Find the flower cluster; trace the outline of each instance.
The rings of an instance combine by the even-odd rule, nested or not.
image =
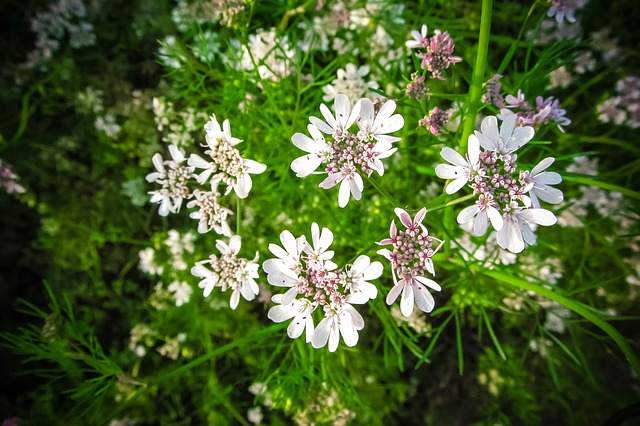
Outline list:
[[[553,18],[555,16],[556,23],[561,23],[565,20],[571,23],[575,23],[577,19],[575,15],[576,11],[584,6],[587,2],[587,0],[548,0],[551,6],[547,14],[548,18]]]
[[[337,78],[333,80],[331,84],[324,86],[323,89],[325,96],[323,97],[324,101],[329,101],[334,100],[337,94],[344,94],[350,99],[360,98],[364,96],[370,96],[370,89],[378,89],[378,83],[374,81],[366,82],[364,78],[369,74],[370,70],[369,66],[365,65],[358,67],[350,63],[343,69],[338,69],[337,74]]]
[[[386,249],[380,249],[377,253],[383,256],[391,262],[394,286],[386,298],[386,303],[391,306],[402,292],[400,305],[402,314],[406,317],[412,316],[415,303],[421,311],[428,313],[432,311],[435,305],[435,300],[426,287],[440,292],[441,287],[434,281],[425,277],[426,271],[435,277],[435,271],[432,258],[442,245],[443,241],[428,235],[428,229],[422,224],[427,212],[426,208],[422,208],[412,220],[409,214],[404,209],[396,208],[395,213],[406,228],[398,230],[394,221],[391,222],[390,237],[378,242],[379,245],[392,245],[392,250]],[[434,242],[440,243],[434,248]]]
[[[263,30],[256,34],[250,35],[248,45],[243,45],[240,58],[240,63],[243,70],[251,71],[257,68],[260,79],[278,81],[295,71],[294,64],[295,51],[291,47],[286,36],[279,39],[277,38],[275,28],[270,30]]]
[[[307,127],[312,138],[297,132],[292,138],[293,145],[310,154],[297,158],[292,162],[291,167],[298,177],[307,177],[323,164],[328,177],[318,186],[325,189],[329,189],[340,183],[339,198],[339,207],[345,207],[348,203],[351,194],[356,200],[360,200],[364,186],[362,177],[358,172],[368,177],[375,171],[381,176],[385,172],[381,160],[393,154],[398,149],[392,147],[392,143],[397,142],[400,138],[388,135],[404,127],[404,120],[400,114],[393,114],[396,108],[395,101],[387,100],[376,113],[373,101],[365,98],[359,100],[352,108],[349,98],[339,93],[335,98],[334,105],[335,117],[323,103],[320,108],[326,122],[316,117],[310,117],[311,124]],[[359,130],[353,133],[351,129],[355,122]],[[326,140],[322,133],[329,135],[334,140]]]
[[[565,116],[566,111],[560,107],[559,100],[551,96],[545,99],[541,96],[536,97],[536,104],[534,108],[525,98],[524,94],[519,90],[517,96],[507,95],[505,99],[506,101],[506,108],[501,109],[498,118],[505,120],[510,116],[515,116],[517,120],[517,124],[521,126],[528,126],[537,127],[551,123],[555,123],[560,130],[564,132],[563,126],[571,125],[571,120]]]
[[[9,165],[0,159],[0,188],[10,194],[13,193],[22,193],[26,192],[25,188],[19,183],[18,184],[19,177],[14,173]]]
[[[411,73],[411,79],[407,85],[405,91],[406,96],[412,99],[420,101],[430,97],[429,90],[426,84],[424,76],[420,76],[418,71]]]
[[[220,240],[216,240],[216,247],[220,253],[220,258],[213,254],[209,258],[196,263],[191,270],[191,274],[202,279],[198,286],[204,290],[204,296],[208,297],[216,286],[223,292],[230,288],[232,292],[230,303],[231,310],[237,308],[241,296],[248,301],[253,300],[260,290],[255,280],[258,276],[259,266],[257,262],[259,257],[257,251],[253,260],[236,257],[241,247],[241,237],[236,235],[231,237],[228,244]]]
[[[607,123],[612,122],[618,125],[624,125],[629,127],[635,129],[640,127],[640,78],[636,76],[629,76],[617,82],[616,87],[617,96],[607,99],[597,107],[600,120]]]
[[[371,262],[367,256],[361,255],[351,264],[338,271],[338,265],[332,261],[335,252],[327,250],[333,241],[333,235],[330,230],[313,223],[311,228],[312,242],[307,242],[306,236],[294,237],[292,233],[286,230],[280,234],[281,247],[272,243],[268,248],[277,258],[267,260],[263,264],[263,269],[268,275],[268,282],[273,286],[289,288],[284,294],[274,295],[271,300],[277,304],[269,310],[268,317],[277,323],[292,319],[287,331],[290,338],[298,338],[305,331],[306,341],[312,343],[314,348],[321,348],[328,344],[330,352],[336,351],[341,336],[347,346],[352,347],[358,343],[358,331],[364,328],[364,319],[351,304],[363,304],[377,297],[377,288],[368,281],[379,278],[382,274],[383,268],[381,262]],[[317,310],[323,312],[324,317],[315,328],[312,314]]]
[[[499,74],[495,74],[491,79],[484,83],[486,91],[481,100],[486,104],[491,105],[495,105],[499,108],[505,108],[504,100],[501,94],[501,84],[499,80],[504,76]]]
[[[203,184],[210,180],[212,185],[223,181],[227,186],[226,195],[233,189],[239,198],[246,198],[252,187],[252,182],[250,174],[260,174],[266,170],[266,166],[255,161],[243,158],[235,146],[243,141],[232,136],[229,121],[225,120],[221,129],[215,115],[212,115],[210,121],[205,125],[206,137],[206,143],[202,146],[208,149],[204,152],[212,159],[211,163],[196,154],[192,154],[187,163],[195,169],[204,169],[197,176],[198,183]]]
[[[559,204],[563,199],[562,191],[550,186],[561,182],[561,177],[558,173],[545,171],[554,161],[553,157],[544,159],[530,171],[518,171],[516,150],[530,141],[535,133],[531,126],[516,127],[516,115],[510,115],[505,118],[499,129],[496,117],[490,116],[484,119],[481,126],[481,131],[469,136],[468,143],[468,152],[465,158],[451,148],[444,147],[441,152],[442,157],[451,164],[439,164],[436,168],[436,176],[445,179],[453,179],[446,187],[446,193],[453,194],[467,184],[478,198],[475,204],[462,210],[457,217],[458,223],[463,224],[473,222],[472,233],[477,236],[485,235],[489,221],[498,233],[497,237],[499,246],[515,253],[521,252],[526,246],[535,244],[536,240],[534,232],[536,225],[550,226],[556,223],[557,219],[550,211],[540,208],[540,200],[553,204]]]
[[[410,33],[415,40],[410,40],[405,43],[406,47],[419,50],[416,56],[422,58],[421,67],[432,73],[431,77],[443,80],[442,71],[449,68],[450,65],[461,62],[462,58],[457,56],[453,56],[454,48],[454,43],[447,31],[443,33],[438,29],[434,31],[434,35],[428,39],[427,34],[427,25],[422,25],[421,31],[414,30]]]
[[[193,176],[194,169],[190,166],[183,164],[185,157],[183,152],[178,149],[175,145],[169,145],[169,151],[171,156],[171,160],[163,160],[161,154],[157,153],[151,158],[156,170],[145,177],[148,182],[154,182],[162,185],[161,189],[149,192],[152,196],[150,202],[160,204],[159,213],[162,216],[166,216],[170,213],[176,213],[179,211],[183,201],[191,196],[188,182]]]
[[[422,119],[419,120],[419,126],[424,126],[431,133],[435,136],[439,135],[442,130],[444,129],[445,125],[449,123],[449,119],[453,113],[453,109],[444,110],[436,107],[430,111],[429,114]]]

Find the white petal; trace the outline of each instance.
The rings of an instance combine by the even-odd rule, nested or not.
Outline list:
[[[339,203],[339,207],[343,208],[348,204],[350,196],[350,184],[349,179],[344,179],[341,184],[339,190],[339,197],[338,199]]]
[[[398,285],[394,285],[394,286],[389,293],[386,298],[386,302],[388,306],[394,303],[400,294],[404,286],[400,284],[396,284]]]
[[[310,154],[297,158],[291,163],[291,169],[295,172],[297,177],[301,177],[301,178],[309,176],[311,174],[321,165],[322,161],[321,157],[316,154]]]
[[[323,318],[313,332],[311,342],[312,340],[312,346],[317,349],[326,346],[329,337],[330,327],[329,318]]]
[[[345,343],[348,347],[352,347],[356,345],[358,341],[358,334],[354,327],[351,315],[349,313],[345,313],[340,316],[340,322],[339,326],[341,334]]]
[[[536,176],[535,176],[534,180],[536,184],[537,183],[552,185],[558,184],[562,182],[562,178],[561,175],[555,172],[545,172],[541,174]]]
[[[498,210],[493,207],[489,207],[487,211],[488,216],[495,230],[498,231],[503,228],[503,220]]]
[[[414,295],[415,301],[419,309],[424,312],[428,313],[432,311],[435,306],[435,301],[433,297],[423,285],[417,284],[414,289]]]
[[[344,178],[344,177],[337,173],[335,174],[330,174],[323,182],[319,184],[319,188],[320,187],[324,189],[329,189],[341,182]]]
[[[554,163],[555,159],[555,158],[551,157],[547,157],[541,161],[532,169],[531,174],[531,175],[536,176],[547,169],[549,167]]]
[[[196,154],[191,154],[188,160],[188,165],[195,168],[208,169],[210,168],[210,162],[207,161],[203,159],[203,158]]]
[[[400,305],[402,314],[406,317],[409,317],[412,313],[414,308],[414,304],[413,286],[409,284],[406,284],[403,290]]]
[[[232,310],[235,310],[237,307],[239,303],[240,296],[240,292],[236,290],[235,289],[232,293],[230,300],[230,306]]]
[[[471,220],[478,214],[479,210],[478,206],[474,204],[468,207],[467,207],[461,211],[460,212],[457,217],[457,221],[459,224],[463,224],[468,222]]]
[[[548,203],[553,204],[560,204],[563,200],[563,193],[558,189],[546,185],[541,188],[535,188],[532,192],[536,194],[539,198]]]
[[[536,208],[523,211],[522,216],[528,221],[536,223],[543,226],[550,226],[554,225],[557,221],[556,216],[550,211],[543,209],[534,209]]]
[[[440,154],[447,161],[452,164],[459,166],[463,168],[468,168],[469,166],[466,160],[456,151],[451,148],[447,147],[443,147]]]
[[[495,116],[488,116],[481,122],[481,133],[489,139],[493,141],[497,140],[500,135],[499,134],[497,119]]]
[[[171,156],[174,161],[179,163],[180,162],[184,160],[184,155],[178,148],[178,147],[172,144],[173,145],[169,145],[169,151]]]
[[[422,276],[416,276],[415,279],[422,284],[431,288],[436,291],[441,291],[441,287],[439,284],[432,280]]]
[[[295,316],[295,311],[288,306],[278,305],[272,307],[268,312],[268,318],[277,323],[285,321]]]

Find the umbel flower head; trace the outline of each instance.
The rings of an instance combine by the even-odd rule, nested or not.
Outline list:
[[[394,285],[387,297],[386,304],[392,305],[401,293],[401,313],[406,317],[410,317],[416,304],[420,310],[427,313],[432,311],[435,305],[435,300],[426,287],[439,292],[442,288],[434,281],[425,277],[426,271],[435,277],[435,271],[432,256],[442,247],[443,241],[428,235],[428,229],[422,224],[427,211],[425,207],[418,211],[413,221],[405,210],[396,207],[395,212],[406,230],[402,229],[398,230],[394,221],[392,221],[390,231],[390,238],[383,239],[376,244],[383,245],[392,245],[392,249],[382,249],[377,252],[391,262]]]
[[[230,301],[230,308],[235,310],[239,303],[240,296],[249,301],[253,300],[260,290],[255,280],[258,276],[259,266],[257,262],[259,256],[257,252],[253,260],[236,257],[241,247],[241,237],[236,235],[231,237],[228,244],[221,240],[216,241],[216,247],[220,253],[220,258],[213,254],[209,258],[196,263],[191,270],[191,274],[202,279],[198,286],[204,290],[204,296],[208,297],[215,287],[220,287],[223,293],[228,289],[232,290]]]
[[[310,244],[304,236],[294,237],[292,233],[286,230],[279,235],[283,247],[270,243],[269,250],[277,257],[263,262],[263,269],[268,274],[267,280],[272,285],[289,289],[283,294],[273,295],[272,300],[276,305],[269,310],[268,317],[277,323],[292,319],[287,330],[289,337],[293,339],[300,337],[304,331],[307,343],[311,343],[314,348],[328,347],[331,352],[336,351],[341,335],[345,344],[350,347],[355,346],[358,340],[358,331],[364,329],[364,321],[362,317],[352,305],[365,303],[377,296],[377,287],[368,281],[380,278],[383,268],[381,262],[371,262],[367,256],[361,255],[351,264],[338,271],[338,265],[332,261],[334,252],[327,250],[333,241],[333,235],[330,230],[313,223],[311,230],[312,238]],[[312,316],[317,310],[323,317],[316,327]]]
[[[178,149],[175,145],[169,145],[169,151],[171,156],[171,160],[163,160],[161,155],[157,153],[151,158],[156,170],[145,177],[148,182],[156,182],[163,186],[158,190],[149,192],[152,196],[150,201],[153,203],[160,203],[159,214],[166,217],[169,213],[178,213],[184,199],[190,198],[191,194],[188,186],[188,182],[193,176],[193,168],[182,164],[185,159],[184,153]]]
[[[518,171],[517,156],[514,152],[532,139],[535,132],[531,126],[516,127],[517,116],[508,114],[499,128],[497,117],[490,116],[484,119],[481,126],[481,131],[469,136],[468,143],[468,152],[465,158],[449,147],[444,147],[440,154],[449,164],[439,164],[436,168],[436,175],[441,178],[453,180],[446,187],[446,193],[453,194],[466,185],[470,188],[477,197],[475,204],[463,209],[457,216],[458,223],[465,224],[472,222],[472,233],[477,236],[485,235],[489,221],[498,233],[498,244],[503,248],[515,253],[521,252],[526,246],[535,244],[536,240],[534,232],[537,225],[550,226],[556,223],[557,219],[550,211],[540,208],[540,200],[553,204],[559,204],[563,199],[562,191],[550,186],[562,182],[559,173],[545,171],[553,162],[554,158],[546,158],[530,171]]]
[[[395,101],[387,100],[376,113],[373,101],[364,98],[357,101],[352,108],[349,98],[341,93],[335,96],[334,107],[335,117],[323,103],[320,108],[325,121],[316,117],[310,117],[311,124],[307,127],[311,138],[301,133],[297,133],[291,138],[294,145],[309,154],[293,160],[291,167],[298,177],[305,177],[313,173],[322,165],[328,176],[319,186],[325,189],[329,189],[339,184],[339,206],[344,207],[348,204],[351,194],[356,200],[360,200],[364,186],[361,174],[369,177],[375,170],[381,176],[385,171],[381,160],[390,156],[398,149],[391,145],[401,139],[388,134],[400,130],[404,125],[404,120],[400,114],[394,114],[396,106]],[[357,131],[351,130],[355,123],[358,127]],[[330,139],[325,139],[324,132]]]
[[[243,141],[232,136],[229,121],[225,120],[221,129],[215,115],[212,115],[210,120],[204,127],[206,134],[206,143],[203,147],[208,148],[205,152],[213,161],[208,161],[196,154],[191,154],[187,164],[196,169],[204,169],[196,176],[198,183],[203,184],[210,180],[212,185],[223,181],[227,186],[226,195],[233,189],[239,198],[246,198],[252,187],[252,182],[250,174],[260,174],[266,170],[266,165],[242,157],[239,151],[234,147]]]
[[[427,38],[427,26],[423,24],[420,32],[414,30],[411,34],[414,40],[410,40],[405,43],[408,48],[417,49],[416,56],[422,58],[421,67],[432,73],[431,77],[443,80],[442,71],[449,68],[450,65],[461,62],[462,58],[457,56],[453,56],[455,46],[453,40],[447,32],[442,33],[439,29],[435,29],[433,37]]]

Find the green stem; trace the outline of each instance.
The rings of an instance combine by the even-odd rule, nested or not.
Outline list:
[[[401,205],[397,200],[386,191],[374,180],[369,177],[367,177],[368,180],[378,191],[384,197],[391,203],[393,207],[397,207]]]
[[[475,194],[468,194],[464,196],[456,199],[447,203],[444,203],[440,205],[428,210],[428,212],[432,212],[440,210],[453,205],[458,204],[471,199],[475,197]]]
[[[536,0],[529,10],[527,15],[525,19],[516,40],[512,43],[510,48],[508,52],[502,62],[496,74],[502,74],[508,65],[513,56],[518,45],[524,34],[524,32],[529,21],[538,2],[537,0]]]
[[[469,136],[474,131],[475,120],[481,99],[482,85],[484,81],[484,76],[487,63],[488,47],[489,42],[491,25],[492,5],[493,0],[482,0],[481,22],[477,54],[475,64],[473,69],[472,82],[469,93],[469,104],[465,118],[463,131],[459,150],[466,153],[467,147],[467,140]]]

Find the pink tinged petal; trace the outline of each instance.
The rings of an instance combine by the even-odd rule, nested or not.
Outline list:
[[[496,139],[491,139],[482,133],[475,131],[475,135],[479,142],[480,146],[486,150],[493,151],[498,151],[499,149]]]
[[[443,147],[440,154],[447,161],[452,164],[459,166],[463,168],[467,168],[470,166],[465,159],[456,151],[451,148],[447,147]]]
[[[400,305],[402,314],[406,317],[408,317],[412,314],[414,307],[414,294],[413,285],[409,284],[406,284],[402,292],[401,300]]]
[[[356,200],[360,200],[364,186],[364,183],[362,178],[359,174],[355,174],[354,173],[353,178],[350,182],[350,188],[351,192]]]
[[[240,292],[236,290],[235,289],[232,293],[230,300],[230,306],[232,310],[235,310],[237,307],[239,303],[240,296]]]
[[[497,209],[493,207],[489,207],[487,210],[487,214],[490,220],[492,225],[496,231],[499,231],[503,226],[503,221],[502,217]]]
[[[349,128],[355,123],[358,118],[360,114],[361,106],[362,105],[361,100],[358,100],[355,104],[346,123],[345,124],[344,129],[348,129]]]
[[[408,228],[412,226],[412,221],[410,215],[404,210],[400,208],[395,208],[394,211],[395,213],[398,217],[403,225]]]
[[[487,210],[482,210],[484,211],[479,211],[475,218],[473,226],[473,234],[476,236],[481,236],[485,234],[487,230],[488,226],[488,221]]]
[[[180,162],[184,160],[184,155],[176,146],[172,144],[173,145],[169,145],[169,151],[171,156],[174,161],[179,163]]]
[[[339,329],[345,344],[349,347],[352,347],[356,345],[358,341],[358,334],[353,324],[352,316],[348,313],[343,313],[340,317]]]
[[[393,304],[396,300],[400,294],[404,287],[404,285],[399,283],[399,284],[394,285],[394,286],[389,293],[386,298],[386,304],[389,305]],[[404,284],[404,281],[400,282]]]
[[[424,206],[421,210],[419,210],[415,217],[414,222],[414,224],[419,225],[421,224],[425,217],[427,212],[427,210]]]
[[[538,183],[552,185],[558,184],[562,182],[562,178],[561,175],[555,172],[545,172],[539,175],[534,175],[534,180],[536,184]]]
[[[344,179],[341,184],[339,190],[339,197],[338,199],[340,208],[343,208],[348,204],[350,196],[350,179]]]
[[[334,105],[335,117],[337,125],[342,128],[346,128],[345,124],[346,125],[349,119],[350,104],[350,100],[347,96],[342,94],[338,94],[334,100]],[[333,126],[334,128],[337,126]]]
[[[306,152],[311,153],[315,152],[316,148],[316,144],[314,140],[305,135],[301,133],[295,133],[292,139],[293,144],[298,148]]]
[[[327,343],[329,336],[331,324],[329,319],[325,317],[320,322],[313,332],[311,341],[313,347],[317,349],[324,347]]]
[[[414,289],[414,296],[416,304],[421,311],[428,313],[432,311],[435,306],[435,301],[433,297],[423,285],[417,284]]]
[[[336,174],[332,174],[327,177],[323,182],[319,184],[319,188],[320,187],[324,189],[329,189],[333,187],[342,181],[344,178],[341,174],[337,173]]]
[[[300,314],[293,319],[293,321],[288,325],[287,332],[288,336],[292,339],[296,339],[300,336],[304,330],[306,325],[306,319],[303,319]]]
[[[369,266],[363,273],[363,278],[366,280],[372,280],[377,279],[382,275],[384,268],[381,262],[375,261],[374,260]]]
[[[271,285],[281,287],[292,287],[296,283],[296,279],[285,274],[279,271],[273,271],[267,275],[267,280]]]
[[[340,333],[338,324],[334,318],[331,322],[331,325],[329,337],[329,341],[328,348],[330,352],[335,352],[339,344]]]
[[[384,142],[393,143],[401,140],[401,138],[399,137],[392,136],[379,134],[375,134],[373,135],[376,140],[380,142]]]
[[[533,128],[529,126],[524,127],[515,129],[512,137],[505,141],[506,145],[505,150],[507,152],[511,152],[515,151],[526,144],[532,139],[535,134],[535,132]]]
[[[555,158],[551,157],[547,157],[541,161],[532,169],[531,174],[531,175],[536,176],[547,169],[549,167],[554,163],[555,159]]]
[[[374,119],[374,107],[372,101],[365,98],[361,100],[360,118],[360,122],[359,120],[358,125],[364,131],[367,125],[371,125]],[[370,130],[369,128],[365,130]]]
[[[524,224],[521,228],[522,235],[525,242],[529,245],[534,245],[536,242],[536,238],[535,234],[531,228],[526,224]]]
[[[390,230],[390,234],[391,238],[396,238],[397,236],[397,228],[394,220],[393,219],[391,225]]]
[[[295,172],[297,177],[303,178],[308,176],[314,172],[321,165],[322,161],[321,157],[316,154],[309,154],[302,157],[296,158],[291,164],[291,169]]]
[[[307,127],[307,128],[311,136],[316,144],[323,148],[326,147],[326,142],[324,137],[320,131],[315,125],[311,124],[310,123]],[[310,152],[312,151],[307,151]]]
[[[441,291],[441,287],[439,284],[432,280],[422,276],[417,276],[415,277],[414,277],[418,282],[436,291]]]
[[[500,135],[499,133],[497,119],[495,116],[488,116],[482,121],[481,126],[481,133],[491,140],[496,141]],[[515,114],[513,117],[515,118]]]
[[[500,128],[500,136],[504,142],[502,143],[506,143],[511,139],[516,125],[516,121],[517,117],[514,115],[505,117]]]
[[[290,289],[286,291],[282,297],[282,303],[283,305],[287,305],[292,302],[293,302],[296,297],[298,294],[298,289],[295,287],[291,287]]]
[[[316,117],[313,116],[309,118],[310,122],[318,129],[322,132],[328,134],[333,134],[333,127],[332,127],[328,124],[320,119]],[[335,124],[335,119],[331,116],[331,121]],[[321,109],[322,111],[322,107],[325,105],[321,105]]]
[[[268,318],[275,322],[275,323],[279,323],[287,320],[295,316],[295,311],[289,306],[277,305],[273,307],[268,311]]]
[[[460,212],[457,217],[457,221],[459,224],[463,224],[468,222],[474,218],[479,212],[479,208],[474,203],[474,205],[467,207],[461,211]]]
[[[521,213],[522,217],[527,221],[536,223],[543,226],[550,226],[554,225],[557,221],[556,217],[551,211],[543,209],[534,208],[526,210]]]
[[[480,143],[477,137],[472,133],[468,138],[468,152],[470,164],[471,166],[475,166],[479,162],[480,150]]]
[[[434,265],[432,259],[428,258],[424,260],[425,269],[429,272],[434,276],[435,276],[435,272]]]
[[[546,186],[539,188],[535,187],[531,194],[534,194],[541,199],[546,202],[550,204],[560,204],[563,200],[563,193],[558,189]]]
[[[435,169],[436,174],[439,178],[444,179],[458,179],[464,176],[466,180],[465,171],[463,167],[447,164],[438,164]]]

